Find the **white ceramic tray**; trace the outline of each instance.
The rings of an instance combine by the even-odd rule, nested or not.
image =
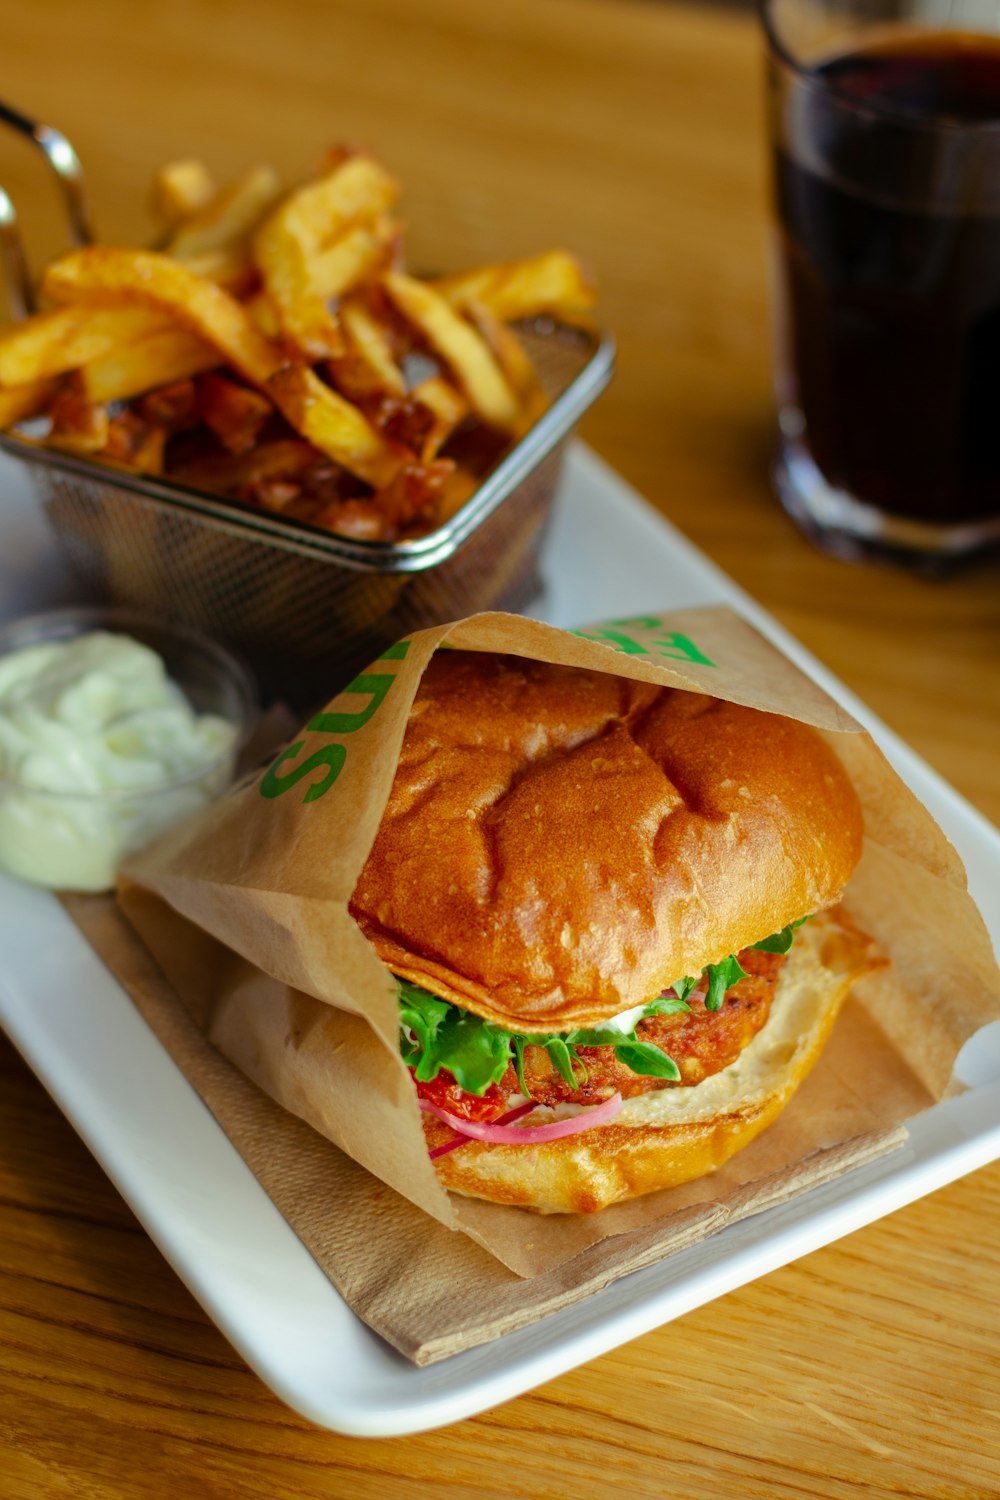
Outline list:
[[[52,897],[8,881],[0,885],[0,1021],[188,1287],[263,1381],[298,1412],[336,1431],[367,1436],[400,1435],[450,1423],[508,1399],[815,1249],[1000,1156],[1000,1023],[970,1041],[956,1070],[970,1091],[919,1116],[905,1149],[744,1222],[521,1332],[420,1371],[390,1349],[351,1313],[258,1185],[213,1119]],[[871,728],[900,773],[933,812],[964,857],[974,894],[997,942],[1000,937],[1000,835],[883,726],[742,592],[588,452],[578,447],[570,457],[549,549],[546,619],[565,624],[720,601],[732,603]],[[6,541],[0,567],[0,617],[49,603],[68,588],[15,471],[0,465],[0,521]]]

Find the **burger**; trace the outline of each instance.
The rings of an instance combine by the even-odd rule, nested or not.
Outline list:
[[[414,1080],[430,1154],[444,1186],[459,1193],[545,1212],[588,1212],[712,1172],[772,1122],[816,1060],[852,982],[878,963],[871,944],[836,906],[861,852],[862,812],[849,777],[824,737],[798,721],[701,694],[517,657],[445,649],[432,657],[411,709],[394,783],[375,841],[352,895],[352,915],[398,983],[401,1052]]]

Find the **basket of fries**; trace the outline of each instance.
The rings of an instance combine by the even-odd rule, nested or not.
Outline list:
[[[155,185],[164,231],[157,251],[84,243],[49,266],[40,282],[43,308],[0,333],[0,445],[27,465],[40,500],[92,597],[178,617],[238,647],[256,667],[266,689],[304,700],[351,673],[408,631],[487,608],[523,609],[539,591],[538,556],[566,437],[611,375],[613,350],[592,323],[593,289],[575,259],[561,250],[447,277],[419,278],[404,269],[395,179],[369,154],[335,153],[320,178],[286,194],[264,167],[219,190],[197,163],[174,164],[158,173]]]

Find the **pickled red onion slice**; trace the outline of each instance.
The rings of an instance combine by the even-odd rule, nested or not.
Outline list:
[[[428,1155],[430,1159],[434,1160],[466,1144],[469,1139],[468,1134],[463,1133],[429,1151]],[[534,1101],[529,1101],[506,1112],[491,1123],[496,1124],[508,1124],[537,1108]],[[465,1127],[469,1122],[462,1120],[463,1132]],[[460,1117],[449,1116],[450,1119],[457,1119]]]
[[[562,1138],[610,1121],[619,1113],[623,1103],[621,1093],[615,1093],[611,1098],[578,1114],[537,1126],[517,1126],[498,1122],[488,1123],[468,1121],[446,1112],[426,1099],[419,1099],[420,1110],[432,1114],[464,1137],[499,1144],[531,1144]],[[521,1112],[525,1113],[536,1106],[529,1104]],[[454,1149],[458,1143],[447,1143],[449,1149]],[[439,1147],[435,1154],[445,1154]],[[502,1118],[509,1121],[509,1115]]]

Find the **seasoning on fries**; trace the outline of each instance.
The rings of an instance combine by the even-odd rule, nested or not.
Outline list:
[[[518,321],[543,316],[574,325],[589,320],[595,292],[575,258],[560,250],[432,281],[415,278],[404,266],[396,180],[366,152],[337,151],[320,178],[284,195],[272,169],[258,165],[221,189],[197,160],[168,164],[155,173],[152,200],[162,228],[159,250],[95,245],[72,251],[48,267],[40,286],[44,311],[0,333],[0,427],[30,422],[25,438],[122,468],[159,475],[355,537],[385,541],[427,531],[462,505],[500,453],[536,422],[546,403],[541,383],[515,326]]]

